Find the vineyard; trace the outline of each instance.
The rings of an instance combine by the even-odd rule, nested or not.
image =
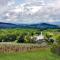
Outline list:
[[[31,51],[23,52],[17,53],[19,52],[13,53],[0,53],[0,60],[60,60],[60,56],[56,55],[52,53],[51,52],[49,48],[42,48],[39,50]]]

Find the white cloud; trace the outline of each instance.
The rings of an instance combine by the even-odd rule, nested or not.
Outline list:
[[[13,1],[15,0],[0,0],[0,15],[6,11],[7,11],[7,10],[12,3],[13,5]]]
[[[6,11],[3,11],[5,13],[1,14],[1,17],[0,17],[1,19],[0,20],[5,20],[9,22],[16,22],[16,23],[39,23],[39,22],[48,22],[48,23],[56,22],[59,21],[60,22],[60,0],[25,0],[25,2],[21,4],[16,4],[15,0],[12,0],[8,2],[8,0],[6,0],[7,2],[4,3],[2,2],[2,4],[5,4],[5,6],[7,6],[7,7],[5,7]],[[9,3],[6,5],[6,3]],[[13,2],[11,3],[11,2]],[[1,2],[0,2],[1,3]],[[1,6],[1,5],[0,6]],[[3,5],[2,5],[3,6]],[[13,21],[12,21],[13,20]]]

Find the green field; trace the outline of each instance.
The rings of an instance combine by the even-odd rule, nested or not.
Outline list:
[[[29,52],[19,53],[0,53],[0,60],[60,60],[60,56],[55,55],[51,53],[49,49],[45,50],[42,50],[33,52]]]
[[[35,36],[36,34],[40,35],[41,31],[40,29],[0,29],[0,60],[60,60],[60,56],[57,55],[57,54],[54,54],[50,51],[50,48],[47,48],[47,50],[43,49],[42,50],[39,50],[37,49],[37,51],[35,50],[35,51],[22,52],[20,51],[20,52],[8,53],[6,52],[7,51],[9,50],[11,52],[12,50],[15,51],[16,49],[20,48],[20,45],[19,45],[20,43],[24,43],[24,44],[33,44],[34,42],[33,42],[34,40],[33,41],[30,39],[31,36]],[[60,29],[48,29],[48,30],[42,30],[43,34],[45,36],[46,41],[48,41],[49,38],[53,38],[54,40],[58,41],[58,44],[60,46]],[[47,42],[47,46],[50,46],[50,45],[53,46],[53,44],[50,43],[50,42]],[[9,41],[10,43],[14,43],[15,45],[12,45],[10,44],[10,45],[6,45],[7,42],[9,44]],[[21,48],[23,48],[25,50],[24,48],[26,48],[26,47],[29,46],[27,45],[28,46],[24,45],[24,48],[22,47]],[[5,43],[5,44],[2,44],[2,43]],[[16,45],[17,43],[18,45]],[[38,47],[35,47],[38,48]],[[11,49],[11,50],[8,49]],[[3,46],[3,45],[5,45]],[[9,48],[9,47],[11,47]],[[59,51],[60,52],[60,50]],[[4,52],[5,51],[5,53]],[[35,44],[36,45],[36,44]],[[26,47],[25,46],[26,46]],[[30,48],[29,48],[30,49]],[[2,51],[2,52],[1,52]]]

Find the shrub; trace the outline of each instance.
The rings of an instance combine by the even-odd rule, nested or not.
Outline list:
[[[60,35],[56,37],[56,39],[59,45],[60,43]]]
[[[59,55],[60,55],[60,45],[53,45],[51,49],[51,52],[56,54]]]
[[[16,40],[16,35],[12,34],[8,34],[7,36],[6,34],[5,42],[11,42]]]
[[[30,41],[31,39],[29,35],[26,35],[24,39],[25,44],[26,43],[30,43]]]
[[[6,34],[0,34],[0,42],[4,42],[6,38]]]
[[[24,35],[22,35],[17,38],[18,41],[16,42],[20,43],[24,43]]]

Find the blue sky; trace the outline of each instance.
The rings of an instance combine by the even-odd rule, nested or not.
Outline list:
[[[21,24],[22,23],[27,24],[40,23],[44,23],[42,22],[49,23],[56,23],[60,22],[60,0],[0,0],[0,22],[4,22],[13,23],[17,23]]]
[[[20,4],[21,2],[21,4],[25,2],[25,0],[16,0],[16,3]]]

